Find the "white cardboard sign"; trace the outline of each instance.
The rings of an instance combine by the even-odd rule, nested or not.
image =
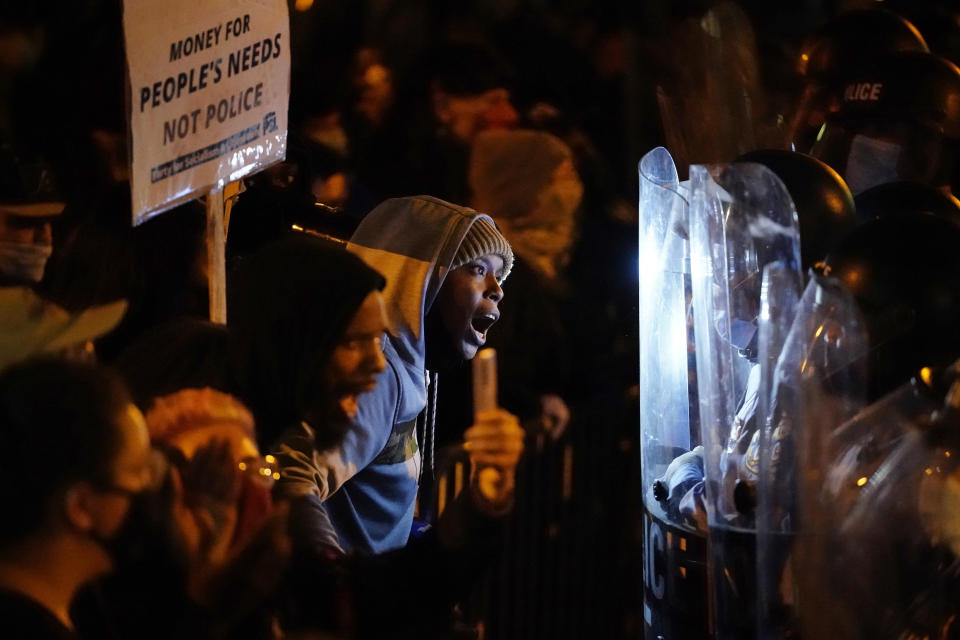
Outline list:
[[[154,215],[259,170],[285,157],[290,66],[289,20],[286,0],[124,0],[124,23],[129,79],[131,181],[134,224],[139,224]]]

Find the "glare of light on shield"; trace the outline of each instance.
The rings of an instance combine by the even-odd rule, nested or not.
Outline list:
[[[306,11],[312,8],[313,4],[314,4],[314,0],[295,0],[295,9],[298,11]]]

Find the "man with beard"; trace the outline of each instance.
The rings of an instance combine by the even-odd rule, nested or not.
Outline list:
[[[337,445],[349,428],[357,394],[367,390],[385,365],[380,345],[386,327],[381,294],[385,279],[358,257],[329,242],[301,233],[292,233],[250,257],[231,279],[230,322],[228,327],[186,318],[156,328],[127,350],[117,362],[139,405],[148,411],[156,400],[189,388],[208,388],[236,396],[253,414],[259,448],[266,453],[284,431],[296,426],[305,432],[311,446],[323,450]],[[336,537],[329,528],[328,542],[336,547]]]

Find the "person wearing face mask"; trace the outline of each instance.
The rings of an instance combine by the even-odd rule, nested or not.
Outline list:
[[[52,252],[51,221],[63,211],[65,205],[59,194],[55,178],[51,169],[42,159],[5,145],[0,148],[0,286],[33,286],[41,280],[47,262]]]
[[[113,570],[119,562],[118,543],[125,537],[131,518],[159,476],[142,414],[136,409],[118,378],[94,364],[42,359],[15,364],[0,374],[0,446],[8,458],[0,468],[0,500],[9,516],[0,530],[0,638],[59,639],[78,638],[69,609],[76,593],[86,583]],[[42,465],[38,468],[38,452],[42,452]]]
[[[285,565],[286,555],[281,532],[284,513],[270,520],[272,505],[269,493],[273,480],[265,459],[259,456],[254,440],[252,415],[234,397],[208,389],[186,389],[158,399],[146,416],[147,429],[158,457],[165,461],[155,487],[132,511],[122,532],[111,542],[116,563],[115,572],[84,589],[72,610],[81,638],[138,639],[268,637],[269,615],[262,615],[267,597]],[[247,634],[234,635],[245,625]]]
[[[0,145],[0,369],[40,353],[68,355],[89,354],[87,347],[94,340],[114,329],[122,321],[127,309],[127,302],[119,301],[67,310],[53,303],[35,288],[44,273],[47,260],[51,254],[51,222],[64,208],[51,171],[44,162],[27,154],[16,154],[11,147]]]

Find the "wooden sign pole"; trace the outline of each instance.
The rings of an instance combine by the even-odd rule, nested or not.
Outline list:
[[[222,189],[214,189],[207,195],[206,202],[207,221],[206,226],[206,238],[208,265],[209,306],[209,316],[211,321],[222,324],[227,323],[226,289],[225,248],[226,236],[224,218],[224,201]]]

